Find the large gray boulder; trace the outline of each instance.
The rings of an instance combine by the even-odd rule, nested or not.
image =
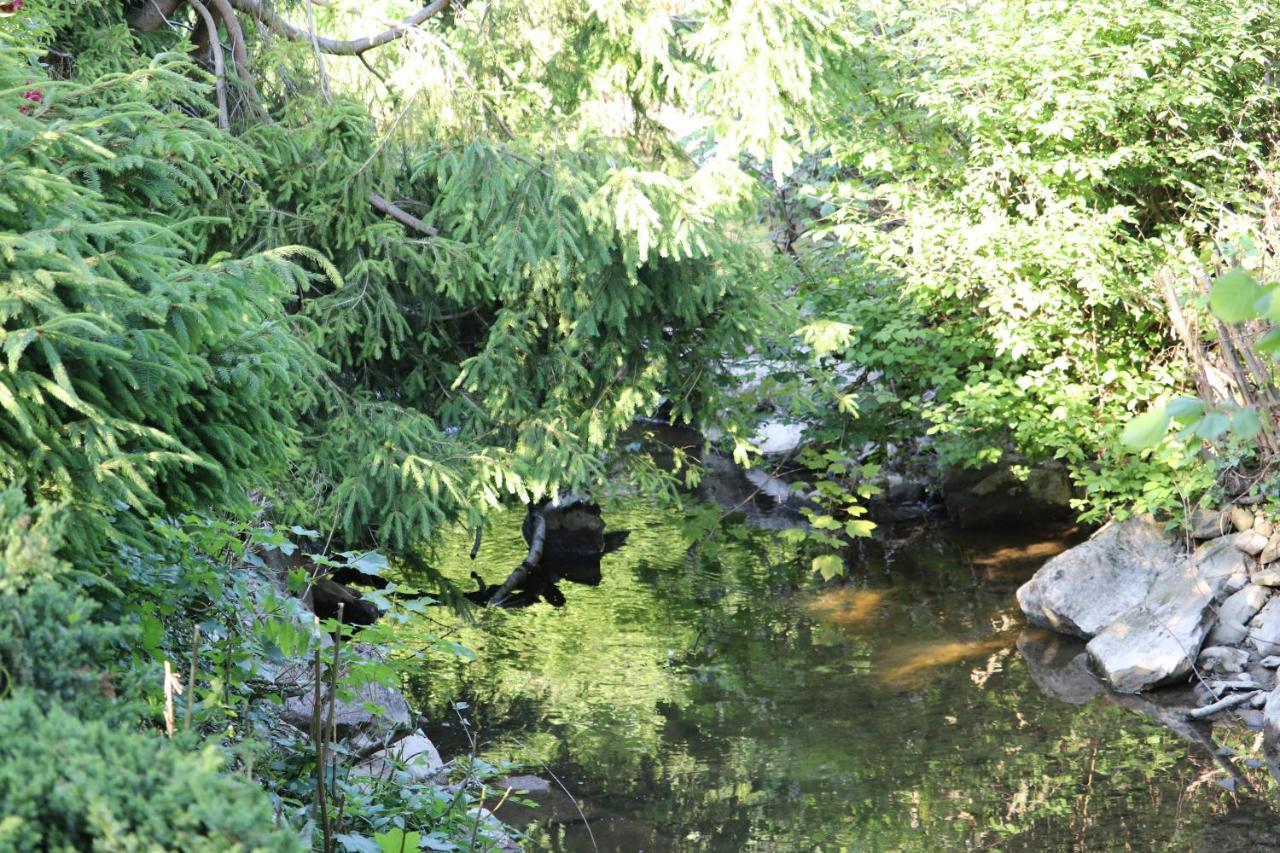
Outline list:
[[[1122,614],[1095,636],[1085,647],[1091,662],[1114,690],[1124,693],[1135,693],[1187,676],[1215,621],[1214,604],[1220,600],[1228,579],[1240,570],[1245,556],[1227,543],[1218,548],[1204,549],[1191,557],[1178,561],[1161,575],[1149,590],[1143,601]]]
[[[372,682],[357,685],[346,684],[351,694],[344,699],[341,682],[339,692],[334,702],[334,721],[337,738],[346,741],[353,750],[359,751],[394,739],[395,734],[413,729],[409,706],[398,689]],[[281,711],[281,719],[305,732],[310,731],[315,711],[314,669],[303,664],[277,676],[277,685],[291,680],[293,696],[286,700]],[[356,658],[381,663],[386,661],[377,648],[366,644],[354,644],[351,651]],[[327,680],[321,684],[320,696],[322,719],[328,723],[330,698]],[[340,682],[348,678],[352,666],[345,662],[340,668]]]
[[[1145,601],[1152,588],[1164,577],[1181,574],[1183,560],[1178,543],[1148,515],[1106,525],[1088,541],[1049,560],[1017,593],[1018,602],[1031,625],[1091,639],[1123,614]]]
[[[434,779],[445,765],[435,745],[418,730],[354,765],[351,773],[385,779],[394,778],[402,772],[411,780],[420,782]]]

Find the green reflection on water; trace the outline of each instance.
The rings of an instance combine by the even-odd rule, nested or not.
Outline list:
[[[1224,776],[1208,755],[1142,716],[1103,698],[1076,705],[1044,696],[1014,645],[1021,622],[1011,595],[1019,579],[1063,545],[1055,542],[921,539],[902,542],[890,569],[875,559],[856,584],[831,590],[813,582],[775,534],[731,526],[720,542],[699,541],[687,518],[636,501],[605,512],[610,527],[633,529],[629,546],[606,558],[599,587],[563,585],[569,604],[487,614],[483,628],[462,628],[458,637],[478,654],[474,662],[435,658],[409,686],[432,720],[449,720],[451,701],[465,701],[487,758],[519,761],[537,775],[551,768],[579,800],[601,850],[1086,850],[1133,849],[1266,850],[1277,817],[1263,794],[1231,793],[1214,783]],[[482,575],[496,583],[524,556],[515,515],[499,521],[482,550]],[[529,829],[534,849],[591,850],[590,836],[571,806]],[[462,533],[443,550],[442,573],[463,583],[473,568]],[[457,724],[430,732],[449,750],[463,749]],[[1270,792],[1260,770],[1249,777]]]

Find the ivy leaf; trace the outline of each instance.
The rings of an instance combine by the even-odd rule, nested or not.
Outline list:
[[[1167,430],[1170,418],[1169,414],[1164,406],[1157,406],[1129,422],[1122,432],[1121,439],[1124,446],[1135,452],[1153,447],[1161,441]]]
[[[1213,313],[1226,322],[1236,323],[1257,317],[1256,303],[1263,294],[1263,290],[1248,272],[1238,267],[1234,267],[1217,278],[1213,285],[1210,296],[1210,306]]]

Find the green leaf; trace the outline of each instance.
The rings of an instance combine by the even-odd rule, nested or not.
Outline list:
[[[420,833],[415,831],[406,833],[403,829],[394,828],[384,833],[377,833],[375,837],[378,845],[382,853],[405,853],[405,851],[416,851],[420,849]]]
[[[1213,285],[1210,296],[1210,306],[1213,313],[1226,322],[1237,323],[1257,317],[1256,304],[1263,291],[1250,273],[1238,267],[1234,267],[1217,278]]]
[[[1265,354],[1274,352],[1280,349],[1280,328],[1272,328],[1259,340],[1254,345],[1254,349],[1259,353]]]
[[[843,574],[844,570],[844,565],[842,560],[835,554],[825,554],[813,559],[812,564],[813,569],[819,573],[826,581]]]
[[[1168,428],[1170,417],[1164,406],[1158,406],[1135,418],[1127,424],[1122,433],[1121,440],[1124,446],[1133,451],[1138,451],[1150,448],[1160,443]]]
[[[875,522],[865,519],[855,519],[846,523],[845,527],[845,531],[850,537],[859,538],[865,538],[871,536],[876,526]]]
[[[1257,411],[1252,408],[1242,408],[1233,413],[1231,417],[1231,430],[1239,437],[1247,440],[1258,434],[1263,427]]]
[[[1204,402],[1197,398],[1183,396],[1172,399],[1165,407],[1165,412],[1172,419],[1184,424],[1189,423],[1201,417],[1204,412]]]
[[[1208,441],[1216,439],[1226,431],[1230,425],[1230,420],[1227,415],[1220,412],[1208,412],[1194,427],[1194,434]]]

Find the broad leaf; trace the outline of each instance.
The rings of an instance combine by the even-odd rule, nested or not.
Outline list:
[[[1137,451],[1147,449],[1159,444],[1166,432],[1169,424],[1170,416],[1164,406],[1158,406],[1135,418],[1124,428],[1121,438],[1122,443],[1131,450]]]
[[[1217,278],[1213,285],[1210,296],[1210,306],[1213,313],[1226,322],[1236,323],[1255,318],[1257,314],[1256,304],[1263,291],[1250,273],[1238,267],[1234,267]]]

